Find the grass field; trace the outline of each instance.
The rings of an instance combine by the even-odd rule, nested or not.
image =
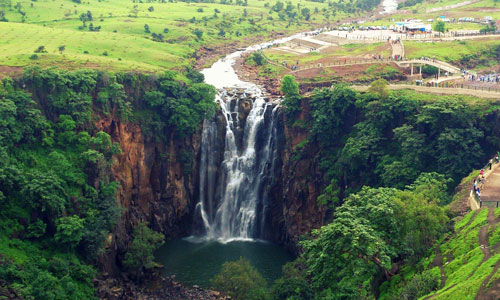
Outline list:
[[[479,60],[483,55],[486,64],[499,64],[494,58],[487,55],[493,49],[500,46],[500,39],[496,38],[490,38],[492,39],[487,39],[463,41],[429,42],[408,41],[404,43],[405,49],[405,55],[410,58],[427,57],[434,58],[452,63],[456,63],[468,56],[476,56]]]
[[[335,20],[332,16],[328,21],[322,10],[328,8],[328,3],[292,1],[293,9],[299,13],[293,20],[280,18],[277,12],[270,10],[274,2],[249,0],[246,7],[239,1],[240,5],[232,4],[171,2],[136,3],[132,1],[110,0],[89,0],[78,4],[69,0],[46,0],[13,2],[9,0],[0,0],[0,11],[4,11],[7,22],[0,22],[0,65],[13,66],[24,66],[28,64],[37,64],[45,66],[90,67],[111,70],[132,70],[155,71],[165,69],[181,69],[185,66],[193,64],[196,50],[202,47],[221,49],[222,45],[253,38],[268,39],[276,32],[291,32],[311,29]],[[87,21],[84,28],[79,15],[91,11],[93,21]],[[39,58],[34,60],[30,58],[39,46],[44,46],[48,53],[36,54]],[[300,12],[307,7],[311,13],[310,21],[306,21]],[[164,42],[153,41],[152,33],[163,35]],[[89,32],[90,23],[95,27],[101,26],[100,32]],[[57,48],[64,45],[65,49],[61,54]],[[195,33],[196,29],[202,32],[199,38]],[[145,30],[145,23],[149,26],[149,34]],[[343,14],[337,14],[335,18],[341,18]]]

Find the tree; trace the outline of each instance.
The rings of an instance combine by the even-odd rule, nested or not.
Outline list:
[[[65,45],[62,45],[58,47],[58,49],[61,55],[65,49]]]
[[[261,52],[257,51],[253,53],[252,53],[251,57],[254,62],[259,66],[264,64],[265,60],[265,58],[263,54]]]
[[[198,39],[202,39],[203,35],[203,31],[197,28],[196,27],[193,31],[193,33]]]
[[[278,12],[282,11],[284,7],[284,3],[280,1],[278,1],[272,6],[272,10],[276,12]]]
[[[88,17],[86,13],[82,13],[79,18],[82,23],[82,26],[85,27],[86,27],[86,22],[89,21]]]
[[[281,91],[284,95],[286,97],[296,96],[299,95],[299,84],[295,82],[295,77],[291,75],[285,75],[282,80],[281,87]]]
[[[266,280],[261,276],[257,270],[253,268],[247,260],[240,258],[239,260],[222,264],[222,271],[211,280],[212,286],[216,289],[224,292],[236,300],[268,300],[270,298],[266,289]]]
[[[307,259],[308,273],[312,281],[312,285],[321,296],[330,299],[352,299],[356,298],[369,299],[373,297],[371,285],[375,277],[382,276],[389,278],[394,275],[391,271],[393,260],[398,259],[413,258],[418,259],[445,231],[448,220],[444,210],[436,204],[440,193],[435,191],[442,188],[442,181],[423,179],[415,182],[410,189],[400,190],[389,188],[372,188],[364,187],[360,192],[350,195],[335,212],[333,222],[313,232],[313,239],[302,242],[305,251],[303,256]],[[429,176],[435,178],[435,174]]]
[[[151,5],[148,9],[149,12],[153,12],[154,11],[154,7],[152,6]]]
[[[368,92],[373,94],[374,95],[378,98],[384,98],[388,97],[389,94],[387,89],[388,83],[386,80],[381,78],[381,79],[376,80],[371,83],[368,89]]]
[[[154,261],[154,251],[160,247],[164,240],[163,234],[154,231],[147,227],[146,223],[140,223],[134,227],[133,234],[133,240],[126,253],[124,263],[127,267],[137,272],[141,276],[143,269],[151,269],[157,265]]]
[[[310,9],[308,8],[303,8],[301,11],[302,16],[304,17],[307,22],[310,18]]]
[[[299,92],[299,84],[295,82],[295,78],[291,75],[285,75],[282,80],[280,91],[284,94],[284,99],[282,103],[285,107],[286,111],[289,116],[293,116],[300,111],[300,107],[301,99]]]
[[[433,29],[436,31],[442,33],[444,33],[446,29],[446,25],[444,21],[440,20],[439,20],[434,24]]]
[[[8,22],[8,18],[7,20],[5,16],[5,11],[1,10],[0,11],[0,22]]]
[[[34,53],[47,53],[47,49],[46,51],[45,46],[41,45],[43,46],[39,46],[35,51],[34,49]]]
[[[84,219],[83,219],[76,215],[72,216],[64,217],[58,220],[57,231],[55,235],[55,240],[61,243],[66,245],[71,248],[75,248],[81,240],[83,235],[84,225]]]
[[[188,68],[186,73],[186,77],[192,81],[194,83],[202,83],[204,80],[205,79],[203,74],[200,72],[192,68]]]
[[[150,33],[150,29],[148,24],[145,24],[144,27],[145,33]]]
[[[287,263],[283,267],[283,276],[275,281],[272,287],[272,294],[273,300],[307,300],[314,299],[314,293],[309,282],[307,280],[307,276],[306,272],[307,266],[303,257],[300,257],[292,262]]]

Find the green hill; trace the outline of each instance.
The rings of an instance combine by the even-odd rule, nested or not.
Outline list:
[[[406,268],[399,274],[381,286],[381,299],[393,299],[397,295],[411,299],[496,299],[493,294],[498,293],[498,284],[500,284],[500,254],[498,250],[500,246],[500,228],[498,224],[500,213],[500,209],[489,208],[470,212],[463,218],[455,224],[454,229],[442,242],[437,244],[431,255],[422,260],[414,267]],[[431,285],[422,284],[428,276],[436,281],[437,290],[430,292],[424,290]],[[418,293],[414,293],[416,287],[420,288]]]
[[[334,12],[328,3],[291,1],[289,5],[278,1],[282,6],[274,7],[276,3],[253,0],[247,1],[220,1],[208,3],[169,2],[163,1],[153,2],[108,0],[100,1],[51,1],[47,0],[14,2],[9,0],[1,0],[0,5],[0,19],[9,22],[0,22],[0,65],[18,67],[29,65],[54,66],[69,68],[89,67],[116,71],[123,70],[157,71],[164,69],[181,69],[185,66],[194,64],[196,53],[201,47],[216,49],[225,49],[219,45],[240,43],[259,36],[259,42],[268,39],[276,32],[284,33],[315,28],[346,15],[341,12]],[[33,53],[39,46],[44,46],[45,52]],[[59,46],[65,46],[64,51],[59,51]]]

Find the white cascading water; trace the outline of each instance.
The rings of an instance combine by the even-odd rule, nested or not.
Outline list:
[[[227,242],[234,240],[248,240],[264,236],[268,203],[269,189],[272,183],[275,165],[274,158],[277,154],[276,132],[277,106],[265,101],[262,89],[253,83],[241,81],[233,68],[236,59],[246,52],[258,50],[274,43],[281,43],[303,35],[299,34],[282,39],[257,45],[235,52],[216,62],[209,68],[202,71],[206,83],[214,85],[218,91],[216,98],[225,119],[226,127],[224,132],[219,132],[215,118],[204,121],[201,146],[199,200],[196,207],[196,214],[202,220],[206,238]],[[240,127],[239,112],[239,102],[248,98],[253,99],[244,127]],[[225,134],[224,146],[218,145],[220,141],[217,136]],[[233,90],[244,90],[243,96],[231,94]],[[237,142],[237,131],[243,135],[241,144]],[[222,164],[218,158],[219,151],[223,151]]]
[[[227,90],[221,90],[217,98],[226,123],[222,163],[218,166],[217,152],[215,148],[217,144],[217,125],[215,120],[205,120],[203,127],[200,167],[200,198],[197,208],[202,219],[207,239],[217,239],[224,242],[235,240],[243,240],[262,237],[266,221],[266,212],[268,205],[268,189],[274,179],[274,158],[276,154],[276,132],[277,106],[266,102],[259,91],[250,89],[251,95],[228,95]],[[240,124],[239,102],[252,97],[252,105],[244,125]],[[242,142],[238,143],[237,130],[242,137]]]
[[[210,67],[202,71],[205,77],[205,82],[216,87],[218,91],[216,98],[226,122],[224,145],[218,145],[219,141],[217,137],[223,133],[218,131],[216,120],[204,120],[201,149],[199,199],[196,208],[196,213],[203,222],[206,238],[227,242],[232,240],[264,237],[268,203],[269,189],[274,179],[275,159],[277,155],[277,107],[264,101],[262,89],[253,83],[241,81],[233,68],[236,59],[244,53],[268,47],[273,44],[280,44],[310,33],[301,33],[281,39],[248,47],[244,50],[235,52],[219,60]],[[235,89],[243,89],[247,97],[254,99],[252,106],[243,128],[239,127],[238,102],[245,99],[227,93]],[[382,0],[384,13],[391,13],[397,9],[397,0]],[[239,148],[237,142],[236,131],[243,129],[243,140]],[[216,155],[223,150],[222,164]]]

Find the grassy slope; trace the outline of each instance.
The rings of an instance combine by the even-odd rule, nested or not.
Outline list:
[[[432,43],[426,42],[408,41],[404,43],[405,47],[405,55],[410,58],[417,57],[434,57],[437,59],[453,63],[459,62],[464,56],[476,55],[480,56],[494,48],[500,46],[500,38],[492,38],[490,39],[486,39],[463,41],[454,41],[436,42]],[[487,55],[483,58],[489,62],[485,65],[496,65],[499,63],[492,57],[487,57]]]
[[[193,63],[192,55],[196,49],[206,45],[210,46],[242,40],[243,37],[251,37],[257,35],[269,35],[274,31],[290,31],[305,30],[327,22],[322,14],[315,14],[308,23],[301,19],[299,26],[295,23],[288,26],[288,21],[279,20],[277,12],[270,13],[270,9],[263,6],[268,1],[248,0],[248,7],[229,5],[200,3],[196,4],[179,2],[173,3],[135,3],[121,0],[85,1],[80,5],[68,0],[60,1],[41,0],[34,2],[25,0],[20,2],[26,15],[25,23],[20,23],[22,18],[15,8],[6,9],[6,17],[10,23],[0,23],[0,65],[15,66],[22,66],[33,63],[44,65],[72,66],[77,67],[84,66],[115,70],[136,69],[148,71],[177,68]],[[101,32],[89,32],[87,28],[78,30],[82,23],[79,19],[80,14],[89,10],[93,13],[93,26],[102,26]],[[146,34],[144,30],[145,23],[149,25],[151,32],[162,33],[168,42],[162,43],[151,41],[151,34]],[[49,52],[37,60],[28,59],[39,45],[44,45]],[[329,6],[327,3],[301,2],[301,8],[307,7],[313,12],[316,7],[320,10]],[[203,40],[197,40],[193,32],[196,27],[204,31]],[[249,15],[239,24],[238,18],[242,17],[245,7]],[[61,56],[56,48],[65,44],[66,49]],[[218,35],[220,27],[225,29],[226,36],[222,37]],[[218,18],[213,18],[215,8],[219,10]],[[197,19],[196,23],[188,22],[193,16]],[[137,8],[137,19],[133,11],[135,4]],[[147,11],[150,6],[155,7],[153,12]],[[204,25],[203,17],[210,18]],[[250,19],[255,19],[255,25],[250,24]],[[291,0],[296,5],[301,1]],[[163,32],[164,28],[168,28],[168,33]],[[236,36],[237,30],[242,36]],[[197,12],[200,7],[204,12]],[[101,55],[106,51],[108,56]],[[267,20],[271,16],[274,20]]]
[[[500,278],[500,271],[494,269],[495,265],[500,263],[500,252],[493,250],[500,240],[500,226],[497,224],[489,227],[488,232],[489,241],[491,252],[491,256],[486,261],[478,239],[480,228],[488,225],[487,217],[489,212],[486,208],[482,210],[468,213],[463,219],[455,224],[454,231],[449,238],[440,244],[438,242],[439,250],[433,251],[431,255],[421,261],[418,265],[420,269],[437,270],[442,267],[445,278],[444,286],[438,290],[419,299],[424,299],[430,296],[434,299],[442,300],[447,299],[459,299],[466,300],[475,298],[481,286],[485,281],[489,275],[493,275],[489,282],[488,287],[496,280]],[[396,289],[401,282],[401,278],[408,280],[411,276],[417,272],[417,268],[405,268],[401,276],[396,276],[382,291],[380,299],[385,299],[386,289]],[[436,251],[440,251],[443,258],[443,263],[439,267],[432,264]],[[495,216],[500,215],[500,208],[494,211]]]

